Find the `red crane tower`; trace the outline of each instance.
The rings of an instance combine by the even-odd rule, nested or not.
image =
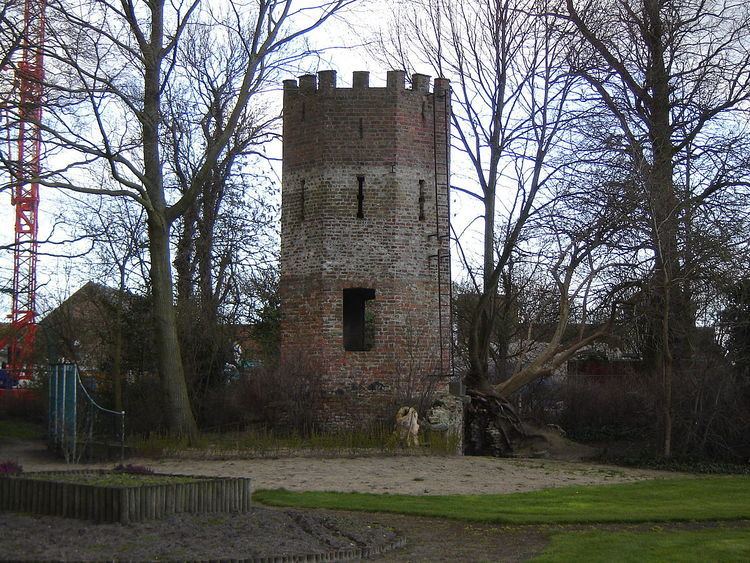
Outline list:
[[[33,368],[33,354],[36,329],[36,281],[39,192],[38,180],[41,169],[41,126],[44,70],[43,61],[43,48],[45,36],[45,0],[24,0],[24,23],[20,61],[17,71],[17,82],[19,90],[16,154],[10,170],[12,197],[11,201],[15,208],[15,229],[11,320],[10,332],[0,341],[0,347],[8,349],[8,368],[13,377],[20,380],[30,379]]]

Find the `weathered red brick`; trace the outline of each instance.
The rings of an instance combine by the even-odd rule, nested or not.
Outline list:
[[[423,392],[428,385],[441,392],[447,388],[447,377],[451,372],[449,202],[448,198],[450,98],[449,82],[436,78],[433,92],[429,92],[429,76],[415,75],[412,89],[405,89],[403,72],[390,71],[385,89],[370,87],[368,73],[354,73],[353,88],[338,88],[333,70],[284,81],[282,224],[281,245],[282,363],[304,357],[320,375],[328,397],[320,421],[329,425],[350,425],[394,402],[410,387],[413,394]],[[375,342],[370,351],[345,351],[343,344],[343,289],[355,287],[374,288]],[[359,177],[364,177],[363,218],[357,218]],[[424,219],[420,220],[420,180],[422,185]]]

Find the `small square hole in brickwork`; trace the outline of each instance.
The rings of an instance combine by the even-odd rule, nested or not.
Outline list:
[[[343,337],[344,349],[348,351],[365,351],[370,350],[374,347],[375,319],[372,302],[375,298],[375,290],[371,288],[345,288],[343,292]]]

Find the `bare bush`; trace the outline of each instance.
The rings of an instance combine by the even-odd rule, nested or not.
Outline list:
[[[123,388],[123,407],[126,413],[126,432],[131,435],[135,435],[147,437],[151,435],[160,435],[165,433],[167,429],[167,422],[165,418],[161,395],[158,391],[160,384],[156,374],[141,374],[125,380]]]
[[[750,437],[747,431],[750,426],[750,381],[736,373],[732,367],[719,358],[695,363],[688,369],[682,371],[679,382],[675,387],[674,405],[675,433],[675,453],[683,457],[704,458],[727,461],[747,461],[750,457]]]
[[[213,389],[207,394],[205,401],[205,411],[211,415],[206,421],[207,429],[218,430],[234,427],[243,428],[252,424],[263,425],[281,432],[309,435],[318,430],[318,422],[323,393],[319,374],[307,364],[303,362],[294,365],[274,368],[261,367],[248,371],[238,380]]]
[[[651,383],[639,375],[605,377],[601,379],[571,378],[561,385],[561,395],[562,407],[557,415],[550,421],[560,425],[572,439],[606,441],[626,439],[646,444],[652,438],[654,403]]]

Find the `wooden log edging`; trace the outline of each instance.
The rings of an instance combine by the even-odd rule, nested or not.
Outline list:
[[[229,478],[163,474],[152,474],[158,477],[189,477],[197,481],[189,483],[148,484],[132,486],[104,486],[55,481],[55,475],[88,474],[107,474],[112,472],[105,470],[79,470],[75,471],[41,472],[50,479],[29,478],[27,474],[0,476],[0,511],[24,512],[89,520],[99,523],[110,522],[128,523],[159,519],[178,513],[200,514],[205,513],[241,513],[250,511],[252,490],[250,478]]]

